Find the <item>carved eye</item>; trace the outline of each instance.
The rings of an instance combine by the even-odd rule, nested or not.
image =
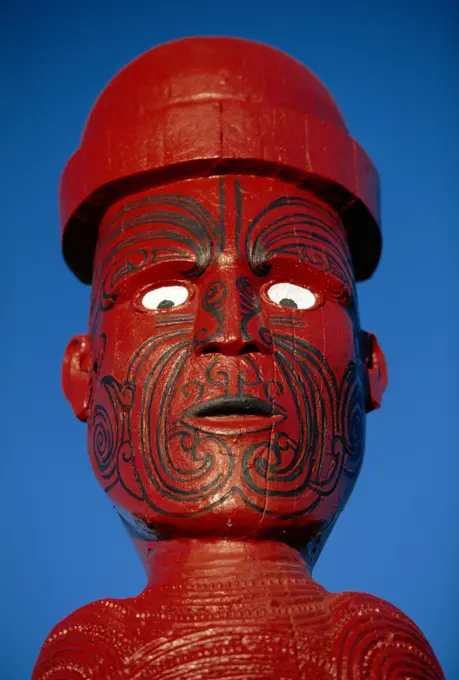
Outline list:
[[[309,309],[315,306],[317,299],[316,295],[310,291],[310,290],[291,283],[276,283],[269,287],[267,291],[267,295],[271,301],[283,307],[294,309]]]
[[[188,290],[185,286],[177,285],[171,285],[153,289],[144,294],[141,300],[141,303],[144,308],[151,310],[161,310],[174,308],[182,304],[187,300],[189,295]]]

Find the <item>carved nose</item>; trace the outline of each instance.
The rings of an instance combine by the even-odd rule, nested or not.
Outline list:
[[[215,340],[214,342],[210,341],[196,347],[196,352],[198,355],[211,354],[225,354],[229,356],[249,354],[250,353],[263,352],[258,342],[249,342],[241,341],[229,342],[225,340]]]
[[[250,286],[238,279],[233,285],[227,285],[221,281],[212,282],[207,288],[200,303],[199,311],[196,316],[196,327],[194,339],[194,349],[196,354],[222,354],[232,356],[254,353],[272,353],[272,342],[270,334],[267,328],[258,293]]]

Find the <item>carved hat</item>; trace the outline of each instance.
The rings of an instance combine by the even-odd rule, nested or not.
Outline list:
[[[349,136],[343,117],[325,86],[304,65],[280,51],[259,43],[233,38],[184,38],[164,44],[143,54],[120,71],[102,92],[89,115],[79,147],[65,167],[60,184],[60,206],[64,256],[71,269],[84,282],[91,283],[92,265],[99,224],[105,211],[115,202],[132,193],[185,178],[230,173],[276,177],[311,191],[338,211],[347,232],[357,280],[363,280],[371,276],[379,260],[381,248],[378,175],[370,159],[356,141]]]

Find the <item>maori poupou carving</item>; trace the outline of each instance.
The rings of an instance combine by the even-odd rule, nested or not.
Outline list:
[[[64,256],[78,277],[92,286],[89,333],[73,338],[66,350],[63,372],[64,390],[77,416],[88,424],[88,451],[96,478],[114,503],[145,565],[149,584],[137,598],[89,603],[57,625],[45,642],[34,670],[34,680],[119,680],[127,678],[369,680],[437,680],[443,677],[431,648],[415,624],[393,606],[368,594],[329,594],[311,578],[311,570],[356,481],[362,463],[366,413],[379,406],[387,380],[384,359],[375,337],[360,328],[355,282],[369,277],[378,263],[380,248],[377,175],[369,159],[348,133],[339,111],[323,85],[302,65],[270,47],[235,39],[196,38],[179,41],[153,49],[125,68],[106,88],[92,111],[79,149],[67,165],[61,187]]]

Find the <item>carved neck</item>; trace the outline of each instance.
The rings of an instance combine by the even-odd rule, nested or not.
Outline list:
[[[238,581],[243,581],[245,576],[251,580],[256,579],[262,581],[267,578],[290,577],[311,581],[311,576],[307,565],[298,551],[278,541],[255,541],[180,539],[163,541],[151,545],[145,563],[149,585],[192,579],[203,579],[208,580],[237,577]]]

